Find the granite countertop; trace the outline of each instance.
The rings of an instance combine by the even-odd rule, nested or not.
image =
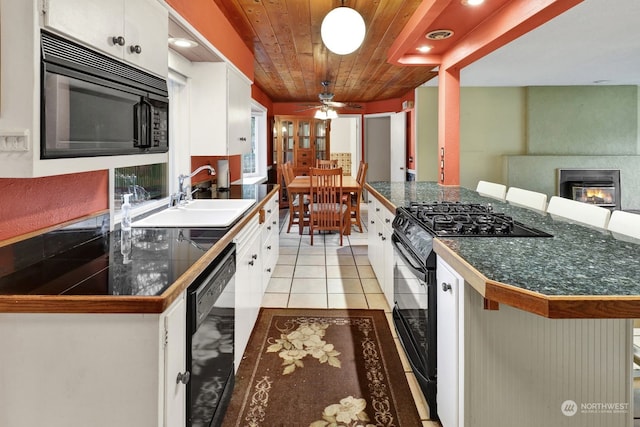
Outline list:
[[[24,266],[17,265],[10,271],[0,271],[0,312],[93,312],[126,313],[161,313],[200,275],[233,240],[238,231],[262,208],[271,195],[279,189],[278,185],[232,186],[231,191],[224,194],[228,198],[253,198],[257,203],[233,225],[225,229],[199,228],[134,228],[127,232],[121,231],[101,232],[99,222],[101,217],[89,219],[89,225],[74,226],[61,232],[43,235],[42,239],[32,239],[0,248],[0,257],[6,257],[4,264],[24,262]],[[79,237],[83,243],[51,256],[57,246]],[[45,253],[29,259],[28,253]]]
[[[640,317],[640,242],[623,240],[607,231],[571,223],[542,212],[519,207],[493,199],[480,196],[474,191],[459,187],[444,187],[432,182],[413,182],[401,183],[375,182],[368,184],[369,188],[389,202],[388,208],[406,206],[411,201],[455,201],[491,204],[496,212],[503,212],[524,224],[552,234],[553,238],[529,237],[454,237],[434,239],[434,250],[487,299],[507,304],[549,317],[610,317],[627,318]]]

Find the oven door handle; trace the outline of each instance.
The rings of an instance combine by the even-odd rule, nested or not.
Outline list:
[[[405,262],[407,266],[411,271],[421,282],[426,283],[427,281],[427,276],[426,269],[422,266],[418,265],[403,242],[394,234],[392,234],[392,242],[397,252]]]

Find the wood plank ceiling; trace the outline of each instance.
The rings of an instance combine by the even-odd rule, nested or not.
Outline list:
[[[387,62],[389,48],[423,0],[348,0],[343,4],[358,11],[364,18],[367,28],[365,39],[362,46],[352,54],[342,56],[330,52],[321,41],[320,29],[323,18],[332,9],[341,5],[341,0],[214,0],[255,56],[254,82],[275,102],[318,102],[318,94],[323,91],[322,81],[330,81],[328,90],[335,94],[334,101],[355,103],[398,98],[437,75],[430,66],[398,66]]]

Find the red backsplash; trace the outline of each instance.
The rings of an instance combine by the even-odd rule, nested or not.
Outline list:
[[[0,204],[2,208],[0,212],[0,241],[55,225],[73,219],[103,210],[108,208],[108,172],[104,170],[91,172],[29,179],[0,179]]]

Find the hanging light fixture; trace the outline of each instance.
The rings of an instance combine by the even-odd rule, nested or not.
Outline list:
[[[355,10],[345,6],[343,0],[341,6],[334,9],[327,14],[323,20],[321,26],[321,38],[328,49],[334,53],[340,55],[350,54],[360,47],[364,39],[366,30],[365,23],[361,15]]]
[[[330,108],[323,108],[318,110],[317,110],[314,117],[316,119],[325,120],[330,119],[334,119],[338,117],[338,115],[336,111]]]

